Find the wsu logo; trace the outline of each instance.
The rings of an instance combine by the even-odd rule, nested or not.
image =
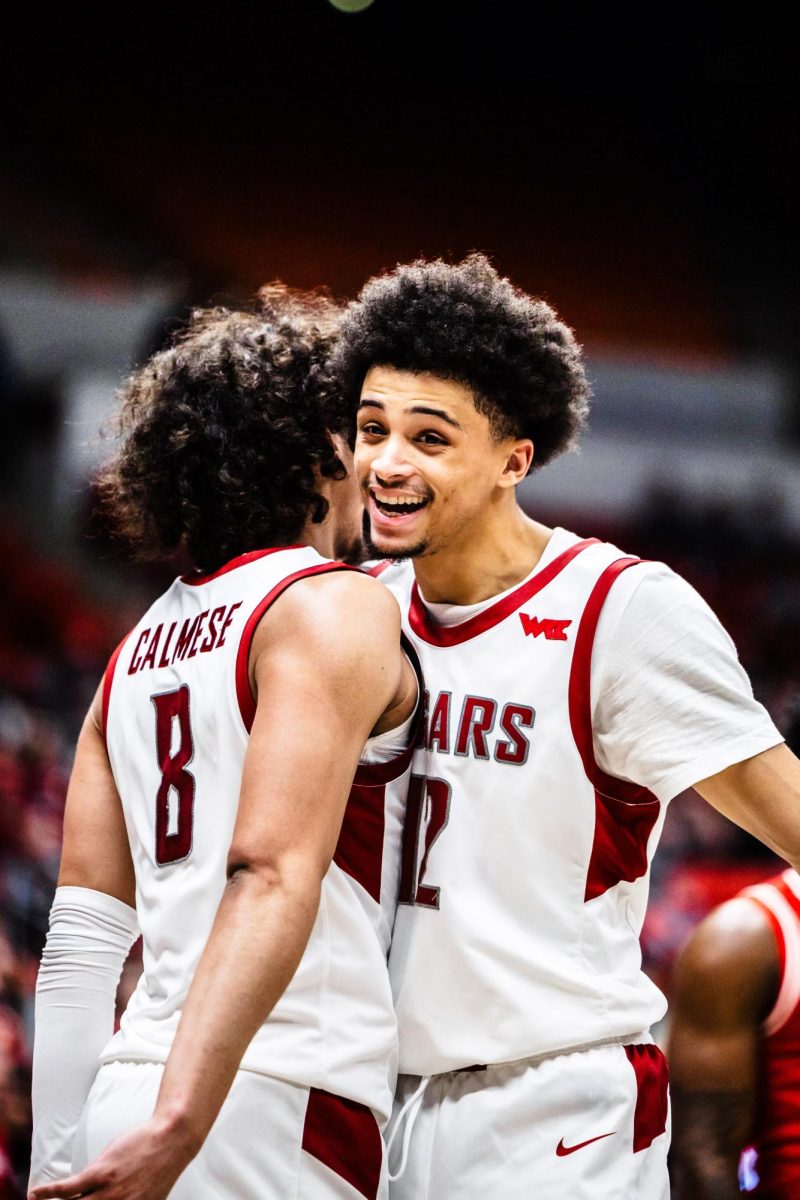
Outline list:
[[[529,635],[535,638],[544,633],[546,640],[567,641],[566,628],[572,624],[571,620],[540,619],[524,613],[519,613],[520,618],[525,635]]]

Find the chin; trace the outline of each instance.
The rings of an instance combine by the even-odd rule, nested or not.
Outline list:
[[[370,529],[366,529],[364,539],[368,558],[386,560],[401,561],[418,557],[427,553],[429,546],[428,541],[422,541],[401,546],[394,542],[387,546],[373,540]]]

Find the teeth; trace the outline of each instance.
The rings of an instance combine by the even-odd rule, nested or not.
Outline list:
[[[418,496],[412,495],[400,495],[395,493],[388,497],[375,495],[376,501],[382,505],[386,506],[409,505],[418,505],[424,503],[424,499]]]

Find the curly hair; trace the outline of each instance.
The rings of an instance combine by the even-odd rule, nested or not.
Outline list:
[[[571,331],[544,300],[531,298],[499,275],[485,255],[475,252],[454,266],[442,260],[419,259],[369,281],[345,311],[333,363],[344,395],[355,408],[366,372],[375,365],[452,380],[470,388],[477,410],[489,418],[494,437],[531,437],[535,446],[535,466],[541,466],[572,445],[588,413],[589,390],[579,348]]]
[[[130,376],[117,395],[122,404],[116,421],[122,438],[120,449],[98,478],[99,499],[113,530],[140,560],[159,560],[185,548],[201,571],[211,571],[245,551],[295,542],[307,520],[322,521],[328,504],[316,490],[315,473],[341,479],[345,473],[327,433],[349,433],[353,419],[331,378],[329,358],[341,311],[325,293],[295,293],[280,283],[263,287],[251,312],[221,307],[196,310],[174,344],[158,353]]]

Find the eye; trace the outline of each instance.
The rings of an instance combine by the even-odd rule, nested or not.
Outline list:
[[[361,436],[382,436],[386,430],[376,421],[366,421],[358,427],[358,434]]]
[[[431,431],[425,431],[417,436],[417,440],[424,445],[435,446],[443,446],[448,444],[446,439],[440,435]]]

